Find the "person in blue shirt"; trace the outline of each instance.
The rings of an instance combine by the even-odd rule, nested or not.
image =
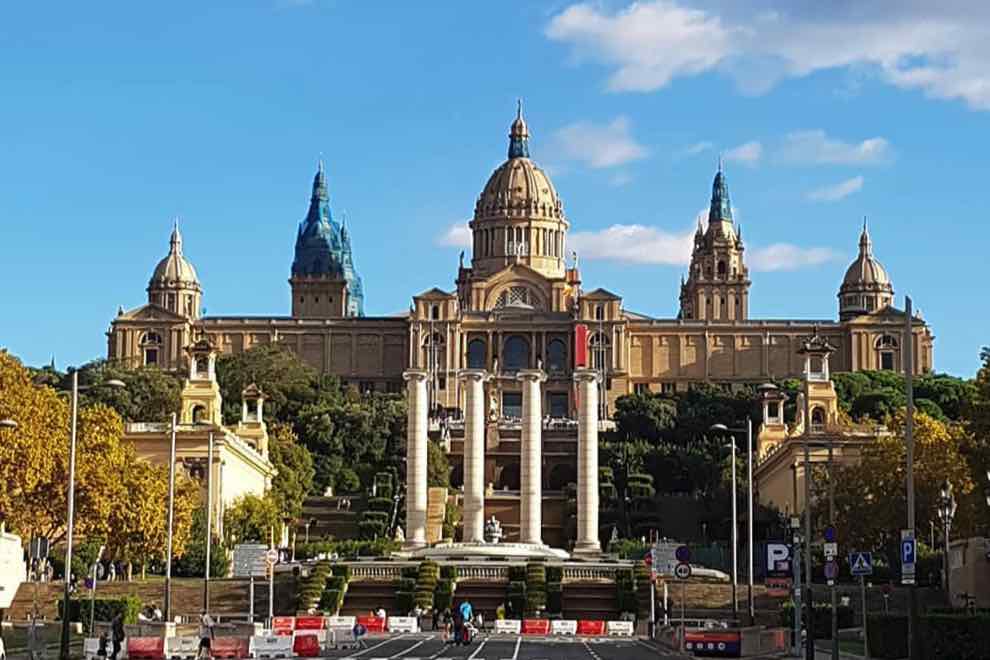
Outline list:
[[[461,618],[466,622],[471,622],[473,618],[473,607],[469,601],[465,600],[459,607]]]

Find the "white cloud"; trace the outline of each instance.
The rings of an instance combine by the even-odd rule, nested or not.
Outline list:
[[[737,162],[749,165],[753,165],[761,159],[763,149],[762,144],[758,141],[750,141],[728,150],[723,156],[726,161],[731,162]]]
[[[847,143],[827,136],[824,130],[817,129],[790,133],[786,136],[778,154],[779,158],[787,162],[813,164],[855,164],[859,165],[878,164],[890,161],[893,156],[889,142],[881,137],[873,137],[857,143]]]
[[[684,156],[694,156],[713,148],[713,143],[709,141],[699,141],[681,150],[680,154]]]
[[[571,232],[567,240],[569,249],[576,251],[581,259],[606,260],[626,263],[641,264],[683,265],[689,264],[693,242],[694,227],[683,233],[673,233],[663,229],[637,224],[616,224],[598,231]]]
[[[437,237],[435,241],[437,245],[451,247],[471,248],[473,240],[472,233],[469,227],[466,223],[454,223],[448,227],[444,233]]]
[[[608,124],[599,125],[586,121],[581,121],[570,124],[558,130],[555,135],[555,143],[566,158],[581,162],[594,168],[602,168],[613,167],[644,158],[648,151],[634,139],[630,133],[630,125],[627,118],[620,116]]]
[[[807,198],[812,201],[832,202],[841,200],[848,196],[861,190],[864,183],[864,176],[857,176],[832,185],[822,187],[811,191],[807,194]]]
[[[607,85],[611,91],[655,91],[675,79],[714,71],[732,77],[744,93],[763,94],[782,79],[803,77],[819,71],[858,67],[898,87],[919,90],[933,98],[962,100],[974,109],[990,110],[990,2],[907,0],[894,3],[829,3],[827,12],[816,3],[787,0],[742,0],[720,3],[710,10],[690,8],[684,0],[655,0],[634,2],[613,12],[594,2],[574,4],[552,17],[545,30],[548,38],[570,45],[575,62],[591,59],[612,66]]]
[[[836,259],[838,255],[832,249],[820,247],[803,248],[788,243],[776,243],[765,247],[756,249],[751,252],[748,263],[752,270],[768,272],[777,271],[791,271],[806,267],[816,266]]]

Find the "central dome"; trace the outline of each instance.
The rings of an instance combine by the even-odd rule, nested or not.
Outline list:
[[[176,221],[170,239],[170,249],[168,255],[158,263],[149,282],[149,288],[157,288],[161,287],[198,289],[200,286],[197,273],[192,263],[182,253],[182,237]]]

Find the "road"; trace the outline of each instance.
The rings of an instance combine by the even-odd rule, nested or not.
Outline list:
[[[528,637],[524,638],[516,635],[481,635],[468,646],[456,646],[444,643],[436,634],[420,633],[387,638],[370,638],[363,649],[355,651],[332,651],[329,657],[342,660],[685,660],[692,657],[660,650],[651,643],[633,638],[580,639],[565,637],[548,638]]]

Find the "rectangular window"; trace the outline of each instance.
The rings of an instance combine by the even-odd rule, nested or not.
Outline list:
[[[145,365],[158,365],[158,350],[151,348],[145,350]]]
[[[661,390],[663,394],[670,395],[676,393],[676,384],[672,382],[663,382],[661,385]]]
[[[521,392],[504,392],[502,402],[502,416],[505,418],[513,418],[520,419],[522,416],[522,396]]]
[[[648,383],[639,382],[634,384],[634,392],[640,395],[648,393],[650,391]]]
[[[564,418],[568,417],[569,410],[568,401],[568,394],[565,392],[550,392],[548,395],[548,411],[551,418]]]
[[[437,379],[437,386],[439,390],[445,390],[446,388],[446,377],[440,375]]]
[[[894,370],[894,354],[888,351],[880,353],[880,370]]]

